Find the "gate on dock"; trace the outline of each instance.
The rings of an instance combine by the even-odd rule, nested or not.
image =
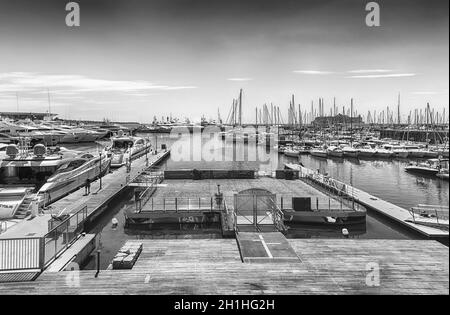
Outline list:
[[[246,190],[234,195],[234,204],[235,226],[236,231],[255,232],[264,232],[285,231],[284,221],[284,217],[283,213],[277,204],[276,195],[266,190],[256,188],[247,190]]]

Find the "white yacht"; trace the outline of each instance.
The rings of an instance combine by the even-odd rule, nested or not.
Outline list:
[[[81,187],[86,185],[87,181],[91,182],[109,172],[111,160],[106,151],[102,151],[97,155],[86,153],[78,157],[71,158],[61,161],[60,165],[56,171],[38,191],[39,204],[48,204],[61,198]]]
[[[365,145],[367,146],[363,146],[359,148],[358,147],[359,157],[365,158],[363,157],[368,158],[372,157],[376,154],[376,150],[371,147],[370,145]]]
[[[100,173],[108,172],[110,161],[106,151],[96,156],[91,154],[60,150],[50,151],[43,145],[38,143],[31,152],[15,145],[9,145],[6,149],[6,156],[0,164],[0,187],[3,187],[2,192],[7,194],[9,190],[16,191],[30,191],[25,195],[21,195],[15,200],[10,200],[11,207],[14,207],[12,212],[15,216],[17,212],[22,210],[26,213],[29,209],[30,201],[36,198],[40,205],[46,205],[59,199],[79,188],[85,185],[87,180],[92,181],[96,179]],[[102,163],[100,167],[100,155]]]
[[[327,150],[328,155],[332,157],[342,157],[344,156],[344,152],[338,147],[334,146],[329,146]]]
[[[313,156],[323,158],[327,158],[328,155],[327,150],[326,150],[322,148],[313,148],[310,150],[310,154]]]
[[[292,147],[286,147],[284,151],[284,155],[285,155],[289,157],[299,157],[300,153],[298,149],[294,147],[290,146]]]
[[[0,163],[6,156],[6,150],[8,146],[7,144],[0,143]]]
[[[352,147],[348,146],[343,148],[342,149],[344,157],[357,158],[358,158],[359,155],[359,151]]]
[[[382,159],[390,158],[394,156],[394,152],[391,150],[386,149],[382,147],[376,149],[376,152],[374,156],[378,158],[384,158]]]
[[[405,171],[410,172],[423,174],[430,175],[435,175],[439,174],[442,170],[448,169],[449,165],[449,160],[447,159],[429,159],[424,162],[415,163],[411,163],[406,168],[405,166]]]
[[[110,148],[111,154],[111,167],[117,168],[125,165],[127,161],[131,161],[144,155],[151,150],[151,143],[146,139],[140,137],[136,137],[125,135],[120,131],[116,137],[111,138],[111,144]]]
[[[416,145],[405,144],[405,149],[409,151],[409,158],[413,158],[411,159],[418,158],[424,158],[427,150],[423,149]]]
[[[406,158],[408,157],[410,152],[403,146],[399,145],[387,144],[383,146],[385,147],[384,148],[393,152],[393,156],[397,158]]]

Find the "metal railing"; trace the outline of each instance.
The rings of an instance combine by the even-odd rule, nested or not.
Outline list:
[[[149,200],[156,190],[158,185],[163,181],[164,177],[164,172],[149,172],[151,173],[146,173],[135,181],[135,183],[142,184],[145,189],[137,196],[137,200],[135,200],[136,206],[136,212],[142,212],[143,206],[147,204]]]
[[[448,207],[439,206],[423,205],[419,205],[416,207],[412,207],[409,211],[412,217],[413,222],[416,224],[429,225],[433,225],[442,229],[447,230],[449,229],[448,221],[449,217]]]
[[[14,238],[12,239],[0,239],[0,271],[29,270],[34,270],[41,269],[42,262],[41,259],[42,238]]]
[[[65,219],[59,222],[53,228],[53,223],[58,221],[51,221],[49,224],[50,231],[42,237],[22,238],[0,239],[0,271],[28,270],[32,269],[37,270],[43,270],[49,263],[53,261],[78,238],[79,234],[83,231],[83,223],[86,221],[88,214],[86,205],[79,210]]]
[[[214,197],[199,197],[197,198],[149,198],[147,202],[141,208],[139,212],[161,211],[165,212],[168,211],[172,211],[176,212],[181,211],[208,211],[212,212],[214,209]]]
[[[326,211],[330,212],[335,211],[339,211],[362,210],[362,208],[359,204],[355,204],[353,209],[352,207],[351,198],[345,196],[333,197],[328,197],[324,196],[322,197],[300,196],[286,195],[277,196],[277,205],[282,211],[287,210],[294,210],[295,205],[293,203],[293,198],[300,198],[309,199],[309,204],[307,205],[303,204],[302,207],[305,208],[305,211]],[[301,209],[297,209],[297,211],[302,211]]]
[[[44,260],[44,266],[58,257],[60,253],[66,249],[76,240],[83,229],[83,225],[88,215],[87,206],[85,206],[79,210],[75,213],[71,215],[49,231],[47,234],[43,236],[44,251],[43,251],[45,259]]]
[[[353,210],[360,211],[365,211],[365,208],[359,204],[354,202],[355,200],[359,200],[358,196],[364,192],[352,186],[335,179],[323,174],[318,173],[304,167],[300,167],[299,178],[305,181],[319,186],[332,196],[334,200],[338,199],[341,205],[340,211],[343,209],[342,205],[345,205]]]
[[[0,222],[0,234],[1,234],[7,231],[8,227],[8,226],[7,222],[1,221]]]

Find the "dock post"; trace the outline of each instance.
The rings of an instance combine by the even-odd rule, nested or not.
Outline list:
[[[97,278],[99,274],[100,270],[100,252],[102,251],[98,250],[97,251],[97,257],[96,261],[97,269],[95,276],[95,278]]]

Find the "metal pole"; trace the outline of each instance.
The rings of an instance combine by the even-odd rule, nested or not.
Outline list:
[[[96,259],[97,270],[95,276],[95,278],[97,278],[99,273],[100,273],[100,255],[101,251],[99,250],[97,250],[97,261]]]
[[[102,188],[102,155],[100,151],[99,158],[100,156],[99,163],[99,171],[100,169],[99,175],[100,191]]]

